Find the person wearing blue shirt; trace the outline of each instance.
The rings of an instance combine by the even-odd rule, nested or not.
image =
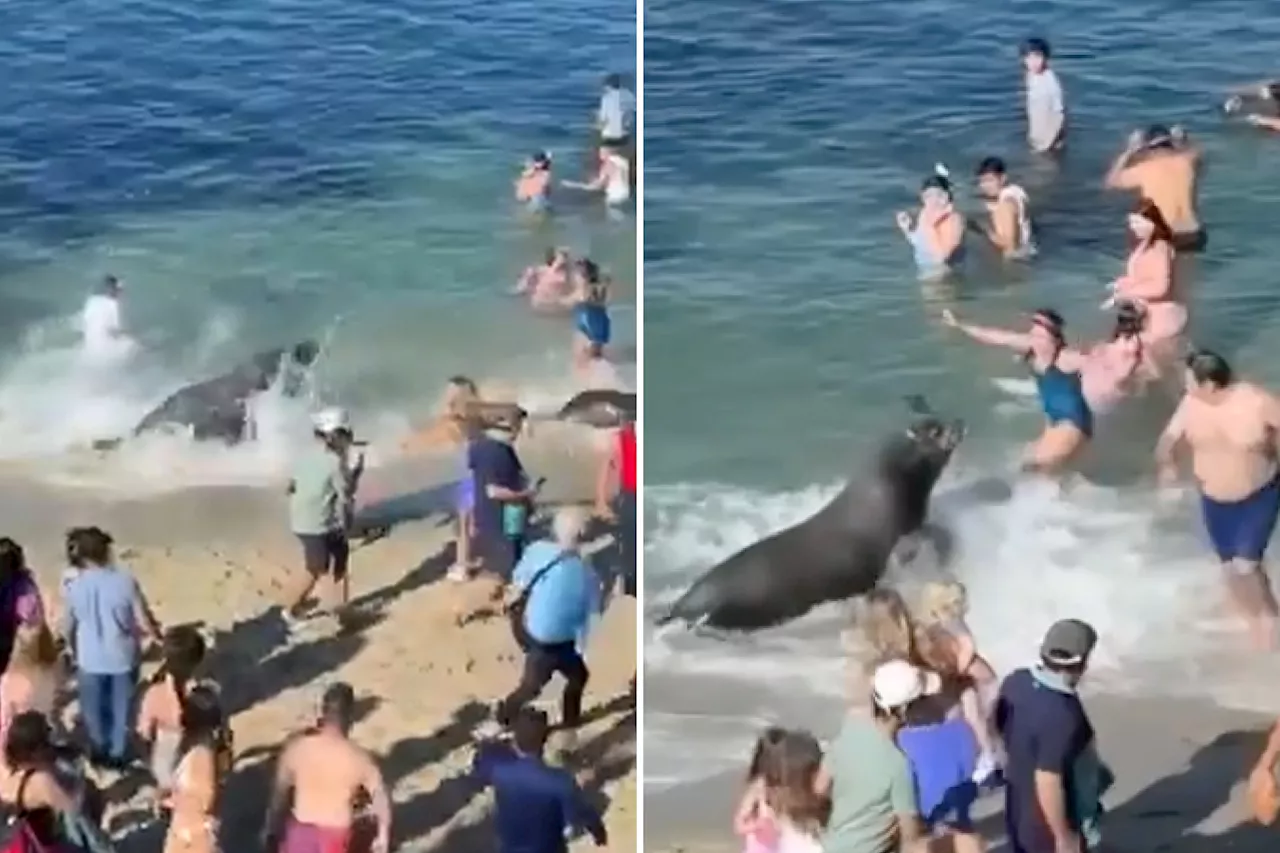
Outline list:
[[[542,757],[550,728],[546,714],[536,709],[523,708],[512,722],[512,745],[490,742],[481,744],[473,763],[473,776],[483,785],[493,788],[495,796],[495,821],[500,853],[565,853],[568,848],[567,833],[576,829],[590,834],[597,846],[604,846],[608,839],[600,814],[590,805],[572,775],[565,770],[549,766]]]
[[[508,595],[513,631],[525,654],[524,667],[519,685],[497,706],[498,723],[508,726],[518,711],[538,696],[557,671],[566,681],[562,700],[562,725],[572,730],[580,724],[582,697],[589,675],[582,653],[587,633],[600,608],[601,592],[599,579],[580,554],[579,546],[587,519],[587,513],[578,507],[565,507],[558,511],[553,522],[555,541],[539,541],[530,545],[512,574]]]
[[[473,531],[482,571],[505,578],[517,559],[523,531],[510,531],[508,523],[513,515],[526,514],[536,491],[529,486],[526,474],[513,445],[523,420],[523,410],[505,414],[482,436],[471,442],[467,450],[468,467],[474,479]]]
[[[97,527],[78,529],[68,549],[79,571],[66,585],[61,631],[71,645],[75,661],[80,708],[95,763],[117,770],[126,766],[137,672],[140,662],[139,635],[160,636],[161,629],[132,574],[112,562],[112,537]]]

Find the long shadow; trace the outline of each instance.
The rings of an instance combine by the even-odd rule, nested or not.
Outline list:
[[[1226,849],[1217,847],[1219,836],[1212,836],[1213,842],[1207,845],[1206,836],[1191,834],[1191,830],[1228,803],[1232,788],[1245,778],[1264,745],[1266,731],[1224,732],[1193,755],[1186,769],[1177,774],[1158,780],[1109,813],[1104,828],[1105,835],[1124,849],[1159,850],[1185,850]],[[1254,833],[1244,824],[1228,832],[1238,843],[1254,843]],[[1270,830],[1270,850],[1279,849],[1275,830]]]

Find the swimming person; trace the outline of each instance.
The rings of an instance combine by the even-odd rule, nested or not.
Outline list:
[[[1280,131],[1280,81],[1266,81],[1237,88],[1223,105],[1224,112],[1230,116],[1239,114],[1247,123],[1272,131]]]
[[[530,266],[522,274],[516,285],[514,292],[519,295],[528,295],[531,305],[535,309],[553,309],[566,307],[572,304],[572,298],[570,276],[570,254],[566,248],[547,248],[542,264]]]
[[[588,182],[563,181],[564,186],[590,192],[603,192],[607,206],[614,207],[622,205],[629,201],[631,196],[631,187],[630,164],[625,154],[609,147],[603,147],[600,151],[596,175]]]
[[[1280,512],[1280,472],[1277,465],[1277,439],[1280,435],[1280,399],[1263,387],[1237,379],[1229,363],[1217,353],[1203,350],[1187,357],[1184,377],[1186,392],[1158,442],[1156,454],[1161,484],[1170,485],[1178,476],[1175,453],[1181,445],[1189,451],[1194,475],[1198,483],[1206,532],[1221,564],[1230,601],[1246,620],[1255,645],[1261,650],[1273,646],[1277,607],[1270,582],[1261,564]]]
[[[1004,161],[996,157],[986,157],[978,166],[976,172],[979,190],[990,216],[989,222],[981,228],[981,232],[1003,257],[1010,259],[1029,259],[1037,253],[1029,207],[1031,199],[1023,188],[1009,181]]]
[[[912,247],[916,264],[922,278],[937,278],[947,275],[963,258],[964,216],[955,208],[951,183],[945,175],[935,174],[924,180],[920,191],[921,207],[914,217],[907,211],[898,212],[896,219],[897,225]]]
[[[1084,362],[1083,354],[1065,344],[1063,317],[1052,309],[1038,309],[1032,313],[1030,328],[1025,333],[961,323],[950,310],[943,313],[944,323],[983,344],[1008,348],[1022,353],[1032,373],[1047,422],[1042,435],[1031,445],[1022,470],[1049,473],[1060,471],[1086,446],[1093,434],[1093,415],[1084,394],[1081,373]]]
[[[1155,124],[1144,131],[1134,131],[1130,136],[1127,145],[1112,164],[1105,178],[1105,186],[1110,189],[1134,190],[1154,203],[1173,233],[1173,245],[1179,251],[1188,252],[1202,251],[1208,242],[1197,213],[1198,181],[1202,154],[1188,139],[1181,127],[1169,128]]]
[[[1039,154],[1061,149],[1065,145],[1066,117],[1064,93],[1058,76],[1050,66],[1050,47],[1044,39],[1030,38],[1023,43],[1020,52],[1025,73],[1024,78],[1026,103],[1027,137],[1031,149]]]
[[[1134,245],[1127,260],[1125,274],[1111,284],[1113,297],[1103,304],[1109,308],[1116,300],[1126,300],[1143,306],[1146,315],[1142,335],[1145,345],[1155,354],[1170,354],[1187,326],[1189,310],[1178,297],[1175,281],[1174,263],[1176,238],[1158,206],[1149,199],[1141,198],[1128,216],[1128,228],[1134,239]]]
[[[515,199],[524,204],[532,211],[542,211],[548,209],[550,202],[550,194],[553,186],[552,173],[552,155],[547,151],[539,151],[528,160],[515,184]]]

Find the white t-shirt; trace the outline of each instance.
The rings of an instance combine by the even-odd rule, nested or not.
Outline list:
[[[1028,122],[1028,136],[1035,150],[1046,150],[1054,143],[1060,119],[1065,113],[1064,94],[1058,77],[1052,69],[1046,69],[1039,74],[1026,74],[1026,106]]]
[[[122,334],[122,328],[120,306],[117,298],[101,294],[97,294],[89,297],[84,304],[82,311],[82,333],[85,345],[90,348],[95,348],[100,345],[112,342]]]
[[[598,111],[601,137],[605,139],[621,139],[629,135],[632,115],[635,108],[634,96],[626,89],[610,89],[602,95]]]

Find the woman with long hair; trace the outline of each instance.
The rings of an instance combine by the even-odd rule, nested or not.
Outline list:
[[[140,739],[150,747],[150,769],[162,800],[171,787],[183,733],[182,724],[183,705],[204,661],[207,649],[203,636],[194,626],[178,626],[167,631],[162,641],[163,663],[144,692],[140,703],[136,728]]]
[[[59,652],[53,635],[46,624],[20,627],[17,635],[9,665],[0,677],[0,743],[9,724],[18,714],[28,711],[37,711],[52,721],[63,676]]]
[[[1117,300],[1128,300],[1145,308],[1146,321],[1142,333],[1143,342],[1149,347],[1159,348],[1166,353],[1172,349],[1171,345],[1186,330],[1189,311],[1177,292],[1174,268],[1175,236],[1160,210],[1151,200],[1142,197],[1128,216],[1127,223],[1133,242],[1123,275],[1111,284],[1113,297],[1104,304],[1107,308]]]
[[[12,653],[17,632],[24,626],[42,624],[45,620],[43,601],[33,574],[28,567],[24,550],[17,542],[8,537],[0,537],[0,670],[6,665]]]
[[[219,853],[219,823],[217,812],[220,789],[231,764],[231,747],[228,729],[218,693],[209,685],[199,685],[188,691],[182,706],[182,733],[169,796],[171,818],[163,853]]]

